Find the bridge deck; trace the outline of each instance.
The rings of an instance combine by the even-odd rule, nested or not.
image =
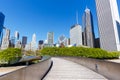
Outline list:
[[[50,71],[46,76],[44,79],[45,80],[109,80],[107,79],[101,75],[83,66],[73,62],[69,61],[59,58],[52,58],[53,62],[53,65]]]

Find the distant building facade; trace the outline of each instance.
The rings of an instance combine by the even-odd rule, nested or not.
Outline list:
[[[15,36],[16,40],[19,40],[19,32],[17,31],[15,31]]]
[[[32,39],[33,40],[29,43],[25,45],[25,50],[29,50],[35,52],[37,50],[36,45],[36,34],[33,34]],[[28,38],[24,37],[25,41],[25,42],[21,42],[25,44],[26,42],[26,39]],[[23,39],[23,41],[24,41],[24,40]]]
[[[3,13],[1,11],[0,14],[0,47],[2,43],[3,34],[4,22],[5,17]]]
[[[86,8],[85,11],[85,13],[83,15],[83,22],[82,20],[83,24],[83,45],[88,46],[92,48],[94,47],[94,42],[95,36],[93,26],[93,20],[92,15],[90,9]]]
[[[32,51],[36,51],[37,50],[36,45],[36,34],[33,34],[31,43],[31,47],[30,45]]]
[[[70,30],[70,44],[73,45],[79,46],[82,45],[82,27],[78,24],[74,25],[73,25]]]
[[[66,43],[66,37],[64,35],[60,35],[62,36],[59,36],[58,40],[59,44],[59,46],[66,46],[65,41]]]
[[[5,36],[3,38],[2,42],[1,49],[7,49],[8,48],[10,43],[9,42],[10,34],[10,30],[8,29],[6,29]]]
[[[61,35],[58,39],[59,46],[61,46],[61,45],[66,47],[71,44],[70,43],[70,42],[68,38],[63,35]]]
[[[27,36],[23,36],[22,39],[22,46],[24,49],[27,43]]]
[[[25,49],[26,50],[30,50],[31,52],[31,43],[27,43],[29,44],[26,44]]]
[[[19,40],[17,40],[15,46],[15,48],[21,48],[21,41]]]
[[[38,44],[38,48],[41,49],[43,48],[44,42],[43,40],[39,40]]]
[[[54,44],[50,45],[52,44],[44,44],[43,47],[54,47]]]
[[[95,0],[96,2],[97,15],[98,19],[98,24],[100,39],[100,47],[105,50],[112,51],[120,51],[120,30],[119,26],[120,27],[117,23],[120,23],[119,13],[118,11],[117,0]]]
[[[95,48],[100,48],[100,39],[99,38],[95,38]]]
[[[10,40],[10,47],[13,47],[14,49],[15,45],[15,37],[13,35]]]
[[[47,41],[49,45],[53,45],[54,43],[54,33],[52,32],[48,32],[47,35]]]
[[[19,32],[17,31],[16,30],[14,35],[15,37],[15,48],[21,48],[21,41],[19,39]]]

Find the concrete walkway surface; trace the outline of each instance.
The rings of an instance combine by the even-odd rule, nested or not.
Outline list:
[[[15,66],[13,67],[0,67],[0,76],[14,71],[24,67],[27,67],[25,66]]]
[[[117,63],[120,63],[120,57],[119,59],[116,59],[106,60],[109,61]]]
[[[43,80],[109,80],[107,79],[103,76],[85,67],[76,63],[66,60],[65,60],[61,58],[52,58],[53,62],[53,65],[51,69]]]

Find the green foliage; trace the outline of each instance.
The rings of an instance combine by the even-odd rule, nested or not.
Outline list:
[[[28,50],[23,53],[27,56],[35,56],[36,54],[36,53],[30,50]]]
[[[0,64],[9,64],[13,63],[17,60],[22,57],[21,50],[22,49],[14,48],[9,48],[7,49],[6,49],[0,52]]]
[[[108,59],[119,58],[119,53],[115,52],[108,52],[104,50],[97,48],[90,48],[76,47],[72,47],[68,48],[68,47],[63,48],[51,47],[53,48],[48,47],[46,48],[45,48],[40,51],[41,55],[45,55],[56,56],[77,56],[90,58],[103,59]]]
[[[27,56],[42,56],[39,54],[39,50],[33,51],[29,50],[25,50],[21,52],[23,53],[23,54]]]

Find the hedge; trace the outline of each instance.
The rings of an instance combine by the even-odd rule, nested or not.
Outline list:
[[[21,50],[22,49],[14,48],[10,48],[6,49],[0,52],[0,65],[5,64],[12,64],[16,62],[16,61],[22,57]]]
[[[77,56],[90,58],[103,59],[108,59],[119,58],[119,53],[115,52],[108,52],[104,50],[97,48],[89,48],[77,47],[73,47],[67,48],[69,47],[61,48],[53,47],[49,48],[51,47],[48,47],[44,48],[40,51],[41,55],[57,56]]]

